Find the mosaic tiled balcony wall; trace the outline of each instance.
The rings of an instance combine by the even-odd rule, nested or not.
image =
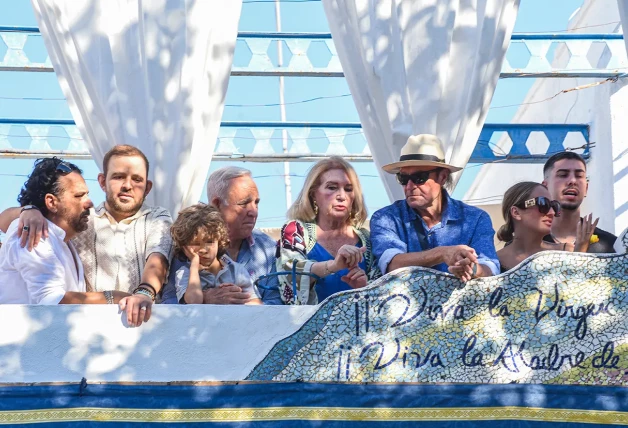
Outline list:
[[[248,380],[386,382],[544,383],[611,385],[628,385],[628,254],[599,256],[547,251],[530,258],[516,270],[496,277],[471,281],[465,285],[449,276],[417,268],[408,268],[386,276],[367,288],[338,294],[322,303],[320,309],[294,334],[278,343],[248,376]],[[628,245],[628,235],[621,238]]]

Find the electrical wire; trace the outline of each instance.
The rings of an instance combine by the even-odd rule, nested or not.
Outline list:
[[[7,100],[15,100],[19,101],[23,100],[28,101],[66,101],[66,98],[53,98],[31,97],[4,97],[3,95],[0,99]]]
[[[225,107],[237,108],[268,107],[273,107],[303,104],[322,100],[343,98],[347,97],[351,97],[351,93],[326,96],[321,96],[285,103],[251,104],[225,104]],[[537,104],[548,101],[562,94],[577,90],[586,89],[610,82],[615,83],[620,77],[624,77],[624,75],[610,77],[600,81],[563,90],[548,98],[542,100],[531,102],[508,105],[489,107],[489,110],[508,108]],[[28,97],[4,97],[0,96],[0,99],[7,100],[47,101],[65,101],[65,98],[50,98]],[[628,70],[628,67],[611,69],[604,69],[609,71],[622,70]]]
[[[321,96],[302,100],[291,102],[282,103],[260,104],[225,104],[225,107],[272,107],[292,105],[308,103],[310,102],[328,99],[334,99],[348,97],[352,95],[349,93],[345,94],[329,96]]]
[[[321,0],[277,0],[281,3],[300,3],[321,2]],[[263,3],[273,3],[276,1],[274,0],[243,0],[242,4]]]
[[[612,22],[611,22],[600,24],[591,25],[578,27],[562,30],[542,31],[527,31],[524,33],[533,34],[556,33],[560,33],[576,31],[582,29],[594,28],[608,25],[619,24],[622,22],[620,21],[614,21]]]

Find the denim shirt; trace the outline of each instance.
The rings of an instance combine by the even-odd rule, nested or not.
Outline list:
[[[460,201],[452,199],[444,190],[443,192],[446,199],[440,223],[429,229],[426,224],[408,204],[405,200],[400,200],[375,212],[370,220],[371,240],[374,254],[382,273],[386,273],[388,265],[396,255],[422,251],[421,245],[414,226],[414,220],[420,219],[430,249],[442,246],[466,245],[476,250],[479,263],[488,267],[495,276],[500,273],[499,263],[494,244],[494,232],[489,215],[481,209],[470,206]],[[431,268],[444,272],[448,272],[448,267],[444,262]]]
[[[252,235],[248,240],[243,240],[236,262],[244,266],[255,282],[259,276],[275,272],[276,268],[275,260],[276,242],[267,235],[258,230],[253,230]],[[283,304],[279,294],[278,280],[276,276],[261,282],[263,286],[272,289],[257,287],[264,305],[279,305]],[[161,303],[174,304],[178,303],[176,295],[175,282],[175,274],[178,269],[186,263],[175,259],[170,269],[169,283],[165,286]]]

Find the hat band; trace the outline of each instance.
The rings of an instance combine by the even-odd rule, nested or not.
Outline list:
[[[432,155],[416,154],[410,154],[408,155],[401,155],[400,157],[400,161],[408,161],[412,160],[427,161],[431,161],[435,162],[444,163],[444,159],[441,159],[436,156]]]

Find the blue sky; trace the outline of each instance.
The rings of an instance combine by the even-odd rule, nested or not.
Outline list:
[[[51,73],[0,72],[0,118],[71,118],[55,76]],[[566,29],[569,18],[584,0],[522,0],[515,28],[516,32],[550,32]],[[286,208],[285,192],[276,190],[284,187],[283,164],[234,163],[251,169],[260,189],[261,201],[258,227],[280,226],[284,220]],[[286,106],[287,121],[320,121],[359,122],[351,96]],[[226,104],[271,104],[279,102],[279,79],[275,77],[233,77],[230,82]],[[321,2],[282,3],[282,31],[295,32],[329,32]],[[335,96],[350,93],[343,78],[285,78],[285,101],[291,102],[322,96]],[[0,159],[0,210],[16,205],[16,197],[32,166],[34,160]],[[270,3],[243,4],[240,31],[276,31],[274,4]],[[367,189],[366,200],[370,213],[389,203],[373,163],[356,163],[355,166],[361,178],[363,188]],[[37,26],[29,0],[0,0],[0,25]],[[491,105],[508,105],[521,103],[534,79],[501,79]],[[280,108],[274,107],[226,107],[223,120],[233,121],[280,120]],[[98,170],[92,160],[75,162],[83,169],[95,204],[101,203],[104,197],[95,180]],[[291,163],[293,199],[301,188],[310,163]],[[487,122],[508,123],[517,109],[514,107],[489,111]],[[11,143],[16,147],[26,148],[29,140],[18,126],[9,131]],[[463,178],[455,193],[459,198],[463,195],[479,168],[473,168]],[[514,64],[526,55],[520,48],[509,50],[508,59]],[[235,59],[236,66],[247,55],[246,46],[237,45]],[[251,140],[237,139],[236,146],[243,152],[253,149]],[[28,53],[35,56],[45,55],[34,42]],[[210,172],[229,163],[213,161]],[[61,138],[52,142],[66,146],[68,141]],[[321,144],[323,140],[310,140],[310,147]],[[18,98],[42,98],[46,100],[24,100]]]

